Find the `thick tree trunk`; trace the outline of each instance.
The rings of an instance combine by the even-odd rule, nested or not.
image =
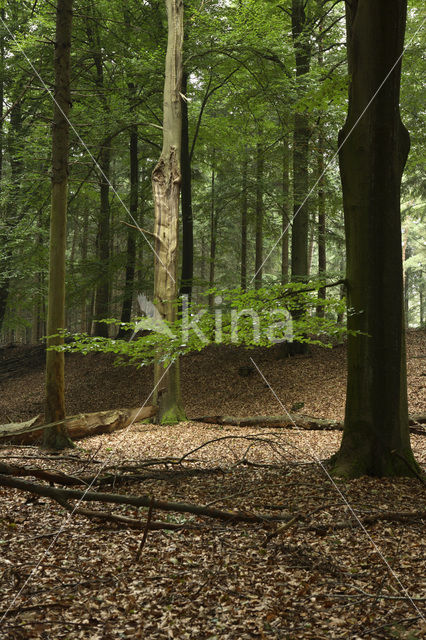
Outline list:
[[[65,327],[65,274],[66,228],[68,185],[69,128],[68,116],[71,104],[70,89],[70,62],[72,19],[72,0],[58,0],[57,7],[55,51],[55,94],[54,117],[52,136],[52,189],[50,235],[49,275],[47,332],[48,336],[47,346],[63,345],[62,337],[52,337]],[[46,423],[56,422],[65,418],[64,365],[64,352],[47,350],[46,355],[46,400],[45,419]],[[50,448],[61,449],[73,446],[67,432],[66,426],[62,424],[44,430],[43,445]]]
[[[264,161],[264,151],[261,143],[258,141],[256,149],[256,193],[255,230],[255,277],[254,279],[255,289],[259,289],[262,287],[263,267],[263,219],[264,215],[263,196],[263,183]]]
[[[416,466],[409,442],[406,376],[401,240],[400,189],[402,175],[409,149],[409,136],[400,119],[399,106],[401,62],[397,62],[403,48],[407,5],[405,0],[352,0],[349,11],[349,59],[351,74],[348,117],[340,135],[340,165],[344,202],[347,256],[348,306],[357,312],[348,319],[348,329],[364,332],[348,338],[348,373],[345,423],[342,443],[334,464],[334,473],[348,477],[354,477],[366,474],[376,476],[413,475]]]
[[[193,281],[193,253],[194,249],[193,244],[193,222],[192,199],[192,187],[191,164],[189,140],[188,104],[185,98],[182,98],[182,128],[181,151],[181,172],[182,176],[181,193],[182,217],[182,261],[181,282],[180,291],[182,295],[186,294],[191,300]],[[181,93],[186,97],[188,86],[188,74],[186,71],[183,75]]]
[[[155,212],[155,248],[154,299],[161,316],[170,323],[176,320],[178,247],[179,200],[181,180],[180,162],[181,148],[181,95],[183,27],[183,0],[166,0],[168,23],[168,39],[166,59],[163,111],[163,146],[160,158],[153,172],[152,181]],[[159,405],[158,421],[163,424],[175,423],[185,418],[181,400],[180,387],[179,362],[177,358],[167,370],[161,363],[156,362],[154,380],[155,386],[154,403]]]

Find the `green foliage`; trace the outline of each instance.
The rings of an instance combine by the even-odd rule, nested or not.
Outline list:
[[[64,332],[67,343],[55,349],[86,354],[96,352],[110,353],[117,356],[116,364],[142,366],[151,363],[156,359],[167,365],[180,355],[202,350],[209,345],[216,343],[249,347],[260,346],[269,347],[281,342],[294,341],[331,347],[333,342],[342,339],[347,333],[345,326],[336,322],[336,315],[343,314],[346,300],[333,298],[321,299],[317,294],[324,282],[306,284],[294,283],[245,292],[240,289],[206,292],[215,295],[215,307],[211,309],[205,304],[186,306],[185,301],[179,300],[180,313],[178,319],[173,325],[154,318],[143,317],[127,324],[119,323],[112,319],[104,320],[109,324],[115,324],[133,335],[127,339],[119,339],[92,337],[84,333],[73,334]],[[321,305],[324,310],[324,317],[319,317],[315,311]]]

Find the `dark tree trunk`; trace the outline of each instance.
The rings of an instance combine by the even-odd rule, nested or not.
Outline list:
[[[136,247],[135,230],[128,228],[126,252],[127,258],[125,278],[125,286],[121,317],[121,322],[126,323],[130,322],[132,308],[134,289],[135,270],[136,258]],[[130,204],[129,208],[132,219],[137,221],[138,213],[139,162],[138,159],[138,128],[136,124],[131,128],[130,135]]]
[[[264,161],[264,152],[261,143],[258,141],[256,151],[256,199],[255,226],[255,276],[254,281],[256,290],[262,288],[263,264],[263,219],[264,215],[263,196],[263,183]]]
[[[193,225],[191,163],[189,143],[189,135],[188,104],[185,98],[181,98],[182,120],[181,161],[181,173],[182,177],[181,190],[182,220],[182,261],[181,282],[180,291],[181,295],[187,295],[191,300],[193,283]],[[184,71],[182,79],[182,89],[181,93],[186,96],[188,85],[188,73]]]
[[[247,230],[248,198],[247,184],[248,168],[248,153],[246,148],[244,152],[242,171],[241,198],[241,289],[246,292],[247,284]]]
[[[399,107],[401,64],[398,60],[403,48],[407,7],[406,0],[352,0],[349,10],[349,59],[351,74],[348,116],[340,135],[340,166],[344,201],[347,259],[348,305],[357,312],[348,319],[348,329],[362,331],[362,335],[348,337],[348,372],[345,422],[342,442],[334,464],[334,473],[348,477],[367,475],[380,476],[413,475],[416,471],[409,438],[407,401],[401,236],[400,193],[401,178],[409,149],[409,135],[401,121]]]
[[[95,314],[94,335],[102,337],[109,337],[108,325],[100,320],[107,318],[109,314],[110,280],[110,271],[109,267],[110,259],[110,206],[109,199],[110,177],[111,154],[110,147],[110,140],[107,140],[101,150],[99,164],[102,171],[100,178],[100,205],[98,227],[98,245],[99,277],[96,289]]]
[[[0,41],[0,63],[1,67],[0,72],[0,193],[2,196],[3,186],[2,182],[3,174],[3,144],[4,140],[3,127],[4,99],[4,34],[2,30]],[[7,303],[9,287],[9,279],[3,276],[7,268],[7,262],[5,249],[7,244],[7,238],[3,239],[0,234],[0,240],[2,247],[2,255],[0,259],[0,334],[1,334]],[[0,11],[1,20],[5,21],[5,11],[3,7]],[[0,212],[0,221],[4,214],[2,205]]]
[[[294,117],[293,160],[293,201],[294,215],[292,229],[292,280],[297,281],[306,281],[308,274],[308,235],[309,217],[308,202],[303,202],[308,195],[309,183],[308,178],[309,144],[310,132],[308,115],[304,113],[296,113]],[[306,0],[292,0],[292,31],[296,64],[296,80],[299,96],[303,95],[306,89],[304,76],[309,72],[311,51],[307,35],[305,33],[307,19],[305,11]]]
[[[70,82],[70,63],[72,20],[72,0],[57,0],[55,52],[55,93],[54,116],[52,135],[52,188],[50,232],[49,277],[48,297],[47,347],[63,345],[63,337],[53,337],[61,329],[65,329],[65,267],[68,183],[69,129],[68,115],[71,105]],[[45,420],[47,424],[65,419],[64,360],[64,352],[47,350],[46,355],[46,399]],[[43,435],[43,446],[56,449],[61,449],[74,446],[63,424],[45,429]]]
[[[319,177],[318,204],[318,225],[317,229],[318,235],[318,270],[319,278],[325,278],[327,266],[326,259],[326,202],[325,198],[324,155],[324,142],[322,133],[320,131],[318,143],[318,173]],[[319,298],[325,300],[326,296],[326,288],[319,288],[318,295]],[[324,318],[324,307],[319,304],[317,308],[317,315]]]

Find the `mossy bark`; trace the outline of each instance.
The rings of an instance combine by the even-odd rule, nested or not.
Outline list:
[[[72,0],[58,0],[57,11],[55,50],[55,98],[52,140],[52,189],[50,235],[47,335],[53,336],[65,327],[65,264],[68,180],[69,128],[68,116],[71,104],[70,91],[70,60],[72,17]],[[50,423],[62,420],[65,416],[64,367],[64,353],[59,351],[47,351],[46,362],[46,396],[45,423]],[[74,446],[64,424],[44,429],[43,446],[56,449],[61,449]],[[63,341],[62,337],[48,337],[47,346],[62,345]]]
[[[380,476],[414,475],[416,467],[409,441],[406,372],[401,241],[400,188],[402,175],[409,149],[409,136],[400,119],[399,104],[401,64],[398,60],[403,48],[406,14],[406,0],[356,0],[348,7],[349,63],[351,78],[348,116],[340,135],[340,165],[344,203],[347,258],[348,307],[356,312],[348,318],[348,328],[365,334],[348,337],[348,379],[344,433],[340,449],[333,462],[333,474],[349,477],[365,475]]]
[[[183,0],[167,0],[168,30],[163,109],[163,146],[160,158],[153,172],[152,181],[155,212],[155,232],[154,301],[163,319],[173,323],[176,319],[177,309],[178,222],[181,179],[180,161],[181,155],[181,129],[182,125],[181,112],[182,53],[183,35]],[[162,424],[174,423],[184,419],[185,415],[182,405],[180,390],[179,362],[177,358],[167,370],[157,361],[154,368],[154,381],[155,387],[154,402],[159,408],[157,416],[158,422]]]

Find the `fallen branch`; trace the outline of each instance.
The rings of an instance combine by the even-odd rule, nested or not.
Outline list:
[[[246,417],[226,416],[204,416],[191,418],[191,422],[222,425],[224,426],[282,428],[312,430],[335,430],[339,431],[343,430],[343,422],[334,420],[322,419],[300,414],[289,414],[285,415],[271,416],[250,416]],[[420,435],[426,435],[426,428],[421,425],[426,424],[426,416],[419,415],[409,417],[410,432]]]
[[[47,424],[42,424],[40,416],[26,422],[0,425],[0,438],[7,438],[21,444],[31,443],[40,439],[45,428],[62,424],[66,424],[70,437],[75,440],[95,435],[113,432],[125,428],[134,422],[150,418],[156,414],[157,408],[152,405],[140,408],[128,408],[104,411],[77,415],[68,417],[63,420]]]
[[[57,499],[57,502],[70,513],[81,515],[89,519],[97,519],[105,522],[111,522],[132,529],[148,531],[149,530],[166,530],[179,531],[183,529],[200,529],[194,525],[181,524],[158,521],[151,521],[149,514],[146,522],[126,516],[114,514],[110,512],[92,510],[80,507],[75,508],[72,504],[65,500]]]
[[[141,496],[124,495],[56,488],[22,480],[18,478],[0,474],[0,486],[18,489],[37,495],[50,498],[63,505],[70,500],[130,505],[136,507],[150,507],[151,503],[154,509],[162,511],[172,511],[180,513],[189,513],[193,515],[206,517],[234,523],[238,522],[253,523],[260,523],[280,521],[285,521],[286,518],[276,516],[248,514],[236,511],[227,511],[188,503],[172,502],[160,500],[152,500],[152,497],[147,495]]]
[[[115,467],[114,471],[102,476],[97,475],[69,475],[59,471],[52,471],[43,469],[36,467],[29,467],[13,464],[9,464],[0,461],[0,473],[4,475],[18,477],[31,477],[46,481],[52,484],[58,484],[64,486],[101,486],[109,484],[119,485],[131,482],[136,482],[148,480],[155,480],[174,481],[179,478],[193,477],[199,475],[211,475],[220,473],[223,474],[224,470],[219,467],[211,469],[174,469],[167,471],[153,469],[148,472],[141,472],[137,473],[137,467],[134,468],[136,472],[128,473],[120,473],[122,467]]]

